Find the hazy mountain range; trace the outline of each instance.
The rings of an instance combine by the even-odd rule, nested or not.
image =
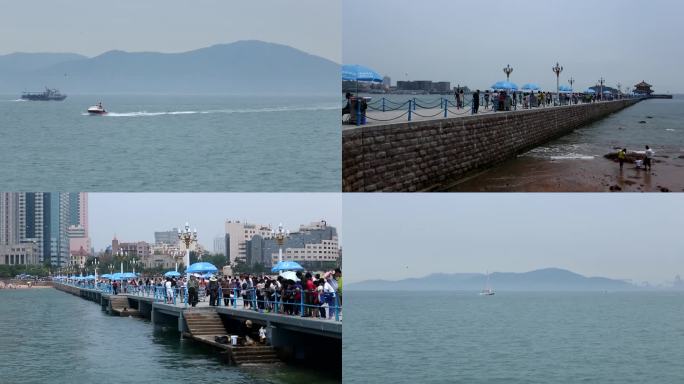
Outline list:
[[[521,273],[498,272],[489,275],[489,284],[495,291],[598,291],[632,290],[641,289],[629,282],[601,277],[588,277],[566,270],[554,268],[548,268]],[[399,290],[422,291],[449,291],[464,290],[471,291],[484,289],[486,282],[486,274],[456,273],[454,274],[432,274],[425,277],[400,280],[396,281],[378,280],[369,280],[356,283],[345,284],[345,289],[358,290]]]
[[[340,65],[329,60],[283,45],[250,40],[218,45],[180,53],[135,52],[109,51],[91,58],[71,53],[16,53],[0,56],[0,94],[17,94],[25,90],[34,91],[47,87],[58,88],[64,93],[86,93],[90,94],[113,93],[211,93],[240,94],[309,93],[338,95],[340,87]]]

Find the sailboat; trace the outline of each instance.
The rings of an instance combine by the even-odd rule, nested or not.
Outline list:
[[[491,296],[495,294],[495,292],[491,287],[489,283],[489,275],[487,272],[486,277],[486,283],[485,287],[480,293],[481,296]]]

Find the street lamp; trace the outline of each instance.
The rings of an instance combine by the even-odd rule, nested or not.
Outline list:
[[[179,229],[178,232],[178,237],[181,242],[185,244],[186,248],[186,252],[183,261],[187,269],[190,264],[190,249],[189,251],[190,246],[193,242],[197,243],[197,230],[190,231],[190,227],[188,222],[186,222],[183,230]]]
[[[281,262],[283,261],[282,252],[282,247],[284,243],[285,239],[289,237],[289,231],[283,229],[283,225],[284,224],[280,223],[277,231],[272,230],[272,233],[271,231],[272,236],[276,241],[279,247],[279,256],[278,261]]]
[[[572,77],[568,80],[568,81],[570,85],[571,88],[571,90],[575,81]]]
[[[562,71],[563,71],[563,67],[559,65],[558,61],[555,66],[556,67],[552,67],[552,71],[556,74],[557,78],[557,97],[559,100],[559,76]]]
[[[603,85],[605,82],[605,80],[602,76],[599,80],[600,86],[600,100],[603,100]]]
[[[621,87],[622,84],[619,81],[617,84],[618,91],[618,95],[621,97],[622,94]]]
[[[513,69],[508,63],[507,66],[503,68],[503,72],[505,73],[507,77],[507,81],[509,81],[509,77],[512,72],[513,72]]]

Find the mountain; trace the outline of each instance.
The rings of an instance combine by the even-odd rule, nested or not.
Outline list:
[[[570,271],[556,268],[548,268],[522,273],[493,273],[489,275],[490,284],[496,291],[577,291],[630,290],[639,289],[634,285],[623,281],[600,277],[586,277]],[[481,290],[486,285],[486,275],[481,274],[457,273],[455,274],[434,274],[419,278],[406,279],[397,281],[375,280],[369,280],[356,283],[348,283],[344,288],[354,290],[393,290],[432,291]]]
[[[13,54],[0,55],[0,76],[11,74],[15,75],[42,69],[65,62],[79,60],[87,59],[87,57],[81,55],[70,53],[11,53]]]
[[[339,64],[284,45],[255,41],[239,41],[231,44],[221,44],[182,53],[133,52],[109,51],[95,57],[60,61],[22,71],[17,70],[0,72],[0,93],[16,93],[26,89],[40,89],[44,86],[56,87],[66,93],[205,93],[250,94],[305,93],[312,94],[339,94]]]

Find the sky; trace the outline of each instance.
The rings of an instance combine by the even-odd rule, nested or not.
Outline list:
[[[489,194],[434,193],[430,194],[344,194],[345,245],[343,265],[346,279],[351,282],[373,279],[395,280],[438,273],[524,272],[547,267],[563,268],[587,276],[598,276],[659,284],[672,281],[677,274],[684,276],[684,194],[601,194],[525,193]]]
[[[89,193],[89,219],[90,235],[96,252],[108,246],[115,235],[121,241],[143,241],[154,242],[154,232],[169,230],[180,227],[188,221],[191,229],[197,228],[198,242],[210,251],[213,251],[213,238],[225,235],[224,223],[227,219],[258,224],[272,224],[275,228],[280,222],[291,232],[298,229],[300,225],[325,219],[328,224],[337,228],[340,244],[342,239],[341,195],[333,193],[162,193]]]
[[[656,92],[684,93],[684,78],[680,74],[684,53],[680,40],[684,33],[681,17],[684,12],[684,2],[677,0],[528,0],[524,1],[506,0],[497,1],[427,0],[419,2],[404,0],[345,0],[343,11],[343,63],[366,65],[392,78],[392,85],[398,80],[418,80],[451,81],[452,87],[459,84],[484,90],[497,81],[506,79],[503,70],[509,63],[514,69],[509,80],[520,86],[529,82],[536,83],[545,89],[556,89],[556,76],[551,69],[558,61],[564,69],[560,76],[561,86],[572,76],[575,80],[574,88],[583,90],[594,85],[602,76],[608,86],[616,87],[616,83],[633,85],[643,80],[653,85]]]
[[[338,62],[341,56],[341,0],[262,0],[240,1],[208,0],[185,1],[181,0],[120,0],[108,2],[97,2],[80,0],[60,1],[43,0],[37,1],[0,0],[0,54],[19,52],[69,52],[82,54],[91,57],[113,49],[129,51],[181,52],[241,40],[254,39],[283,44]]]

